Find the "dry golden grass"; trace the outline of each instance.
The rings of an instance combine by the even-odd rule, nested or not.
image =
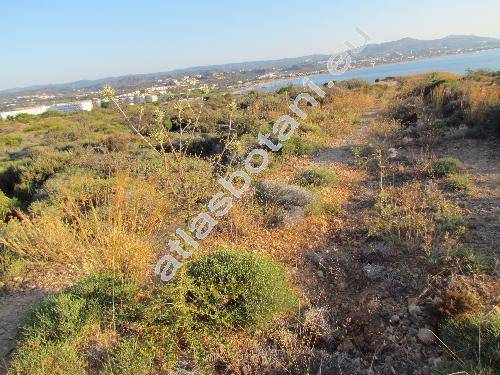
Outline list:
[[[46,270],[56,270],[66,266],[78,265],[83,274],[105,271],[128,274],[138,280],[143,280],[151,274],[153,264],[164,246],[162,238],[175,223],[168,199],[155,189],[156,183],[133,180],[124,175],[117,177],[115,185],[106,190],[103,196],[95,197],[84,204],[69,194],[58,202],[58,210],[37,213],[18,221],[11,221],[5,228],[5,236],[2,241],[7,251],[11,252]]]
[[[301,222],[283,227],[269,227],[266,215],[270,214],[265,212],[255,203],[249,201],[235,204],[225,220],[221,223],[217,234],[207,239],[204,248],[208,249],[221,247],[232,247],[246,250],[250,252],[267,254],[276,259],[295,262],[303,251],[307,251],[323,243],[329,226],[327,218],[320,216],[313,216],[307,217]]]
[[[447,237],[451,234],[461,235],[465,230],[460,207],[446,200],[434,185],[423,185],[417,182],[413,182],[401,187],[387,187],[380,194],[372,216],[369,220],[370,235],[385,238],[395,242],[404,243],[411,247],[420,247],[427,252],[431,249],[436,240],[441,240],[443,236]]]

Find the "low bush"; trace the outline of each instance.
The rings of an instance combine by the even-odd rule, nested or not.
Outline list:
[[[23,259],[15,256],[9,252],[4,250],[0,252],[0,289],[5,286],[10,287],[16,285],[22,281],[22,277],[26,275],[26,261]]]
[[[467,247],[460,247],[445,254],[439,256],[437,264],[440,269],[447,269],[452,272],[456,272],[467,275],[472,274],[485,274],[483,273],[492,274],[495,270],[495,264],[494,260],[483,255],[473,248]]]
[[[11,364],[11,367],[7,373],[9,375],[28,374],[47,375],[60,374],[83,375],[89,374],[85,371],[86,365],[84,357],[70,341],[52,342],[28,341],[23,343],[17,350],[14,358]]]
[[[410,245],[420,245],[427,249],[432,245],[433,241],[443,236],[460,235],[464,230],[464,222],[460,207],[446,200],[436,188],[425,189],[417,182],[400,187],[392,187],[384,189],[378,197],[373,217],[370,221],[369,235],[386,239],[398,243],[404,242]]]
[[[312,186],[316,187],[323,186],[329,186],[334,185],[337,181],[337,177],[330,169],[323,167],[312,167],[303,170],[297,173],[294,178],[294,182],[301,186]]]
[[[85,374],[88,369],[100,369],[109,374],[138,374],[171,372],[181,356],[193,356],[202,367],[210,344],[218,347],[224,340],[224,335],[239,329],[263,328],[275,317],[297,309],[297,299],[291,288],[289,278],[285,271],[277,262],[265,257],[234,250],[222,249],[190,261],[170,284],[139,284],[124,274],[100,274],[86,278],[72,287],[41,302],[28,316],[22,329],[21,339],[13,358],[9,374],[56,373]],[[93,340],[100,332],[111,336],[106,349],[107,356],[92,356]]]
[[[457,191],[470,190],[473,185],[473,184],[468,175],[464,175],[456,174],[450,176],[445,179],[444,185],[445,189],[451,191]]]
[[[444,157],[446,158],[441,158],[434,161],[431,166],[431,173],[438,177],[443,177],[452,175],[461,171],[463,167],[462,168],[462,163],[458,159],[450,157]]]
[[[0,189],[0,221],[5,220],[10,213],[17,207],[19,207],[19,203],[17,199],[7,197]]]
[[[479,314],[471,317],[459,318],[447,318],[440,322],[439,329],[439,335],[441,339],[455,354],[459,358],[466,362],[467,370],[482,368],[484,374],[494,374],[500,371],[499,339],[500,335],[500,313],[497,311],[490,314]]]
[[[424,106],[422,98],[419,96],[415,97],[409,97],[407,98],[395,99],[393,103],[388,110],[388,115],[392,118],[400,122],[404,126],[408,126],[416,123],[422,115]]]
[[[256,197],[263,205],[272,205],[287,209],[295,207],[305,207],[314,202],[315,198],[311,193],[304,189],[297,186],[290,185],[276,181],[269,180],[265,180],[256,184]]]
[[[253,255],[245,252],[226,249],[221,249],[190,262],[186,269],[185,275],[187,303],[191,306],[196,317],[199,321],[211,323],[217,330],[221,327],[235,328],[258,327],[270,322],[273,316],[292,310],[296,307],[296,298],[291,289],[289,278],[283,268],[276,262],[266,257]]]
[[[13,182],[16,182],[13,188],[13,193],[21,202],[29,202],[36,190],[44,181],[55,173],[62,170],[66,167],[69,160],[72,156],[70,152],[62,152],[46,151],[44,150],[40,152],[36,152],[21,164],[14,166],[11,172],[13,175]]]
[[[321,215],[334,215],[339,214],[340,208],[339,204],[332,202],[326,202],[324,199],[316,198],[315,202],[311,204],[306,208],[305,213],[308,215],[314,215],[312,216]]]
[[[318,136],[323,136],[325,132],[323,128],[319,125],[309,122],[302,124],[299,130],[304,133],[309,133]]]
[[[474,290],[469,288],[453,289],[447,288],[438,304],[438,311],[442,316],[444,318],[454,317],[455,318],[461,317],[462,318],[473,316],[481,311],[481,301],[479,296]]]
[[[5,136],[0,136],[0,145],[9,146],[16,146],[21,144],[21,138],[20,136],[12,135],[3,135]]]
[[[282,155],[289,156],[299,156],[310,155],[314,153],[317,149],[316,145],[310,141],[302,137],[298,136],[291,136],[289,140],[286,141],[280,151]]]
[[[362,146],[353,146],[350,150],[355,161],[355,164],[360,167],[370,169],[368,170],[375,169],[376,164],[378,168],[378,162],[376,159],[376,149],[371,145],[367,144]]]
[[[87,340],[91,331],[101,324],[108,324],[115,318],[119,320],[132,304],[131,300],[138,292],[137,285],[127,279],[108,275],[100,275],[86,279],[73,287],[51,297],[37,305],[28,315],[24,322],[21,334],[21,340],[13,359],[10,373],[15,374],[51,374],[55,373],[86,374],[86,361],[79,349]]]
[[[107,374],[126,375],[146,374],[150,372],[153,366],[153,363],[155,356],[144,343],[142,340],[137,337],[131,337],[125,339],[116,346],[111,352],[110,359],[106,364],[105,369]]]

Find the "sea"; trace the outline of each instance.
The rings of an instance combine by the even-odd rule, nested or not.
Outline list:
[[[442,56],[419,60],[409,61],[398,63],[388,64],[348,71],[341,75],[321,74],[307,76],[310,80],[319,85],[323,84],[332,80],[338,81],[356,78],[373,82],[377,79],[381,79],[393,76],[403,76],[428,72],[448,72],[462,74],[466,73],[468,69],[475,70],[482,69],[496,71],[500,71],[500,49],[495,49],[454,55]],[[269,92],[291,85],[298,86],[302,85],[302,77],[299,78],[279,80],[271,82],[252,85],[236,93],[245,93],[254,90]]]

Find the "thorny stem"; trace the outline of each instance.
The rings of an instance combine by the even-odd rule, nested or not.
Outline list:
[[[142,135],[138,129],[134,126],[132,122],[128,116],[123,110],[115,98],[111,99],[120,112],[127,122],[128,126],[137,134],[138,134],[145,143],[157,153],[161,156],[161,154],[147,138]]]

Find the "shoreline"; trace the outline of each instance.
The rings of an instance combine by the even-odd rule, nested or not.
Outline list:
[[[426,57],[412,59],[406,58],[396,62],[391,62],[375,64],[371,66],[367,65],[358,66],[348,70],[347,72],[353,72],[371,68],[401,64],[416,61],[426,61],[444,57],[448,57],[472,54],[489,51],[500,50],[500,46],[496,48],[492,48],[456,53],[450,53],[437,55]],[[319,76],[324,74],[328,74],[328,70],[324,69],[319,73],[303,73],[305,74],[291,77],[284,77],[280,78],[255,81],[253,82],[238,88],[231,92],[233,94],[244,94],[245,92],[252,91],[250,89],[278,82],[289,81],[293,81],[305,77],[310,77]],[[385,78],[384,76],[379,79]]]

